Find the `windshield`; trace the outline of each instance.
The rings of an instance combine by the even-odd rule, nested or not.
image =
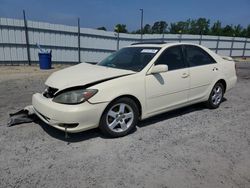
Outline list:
[[[98,65],[116,68],[121,69],[130,70],[138,72],[142,70],[158,52],[160,48],[139,47],[138,47],[127,47],[129,48],[124,48],[112,54],[99,63],[98,64]]]

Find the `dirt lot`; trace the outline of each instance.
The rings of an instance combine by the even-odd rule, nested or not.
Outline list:
[[[97,129],[77,134],[71,134],[68,140],[64,140],[64,133],[56,130],[41,122],[18,125],[10,128],[6,127],[6,121],[9,113],[18,110],[31,103],[31,95],[35,92],[43,91],[45,78],[52,72],[62,67],[47,71],[41,71],[35,67],[13,66],[5,67],[0,65],[0,173],[0,187],[105,187],[109,188],[116,187],[147,187],[151,188],[164,187],[226,187],[250,187],[250,63],[237,63],[239,80],[236,87],[225,94],[225,100],[219,109],[209,110],[202,105],[196,105],[160,115],[141,122],[134,133],[122,138],[114,139],[108,139],[102,136]]]

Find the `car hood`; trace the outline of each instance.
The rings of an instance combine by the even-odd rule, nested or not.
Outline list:
[[[93,83],[110,79],[135,73],[134,71],[118,69],[102,66],[89,64],[87,63],[80,63],[80,64],[55,72],[49,76],[49,77],[45,83],[48,86],[59,89],[60,90],[72,87],[78,86],[82,86]]]

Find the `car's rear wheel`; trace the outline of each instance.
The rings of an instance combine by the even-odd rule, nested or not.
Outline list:
[[[225,89],[223,84],[219,82],[217,83],[216,83],[211,92],[208,100],[207,103],[206,103],[209,108],[213,109],[218,108],[222,101],[224,95]]]
[[[120,98],[112,102],[108,106],[105,110],[101,118],[101,119],[99,127],[104,134],[113,137],[119,137],[124,136],[131,132],[134,128],[138,120],[139,113],[138,108],[136,104],[132,99],[128,98]]]

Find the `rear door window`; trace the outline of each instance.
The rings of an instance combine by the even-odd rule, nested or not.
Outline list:
[[[188,63],[190,67],[198,66],[207,65],[211,64],[216,63],[215,61],[209,54],[199,47],[190,45],[186,45],[184,46],[185,50],[185,56]]]

